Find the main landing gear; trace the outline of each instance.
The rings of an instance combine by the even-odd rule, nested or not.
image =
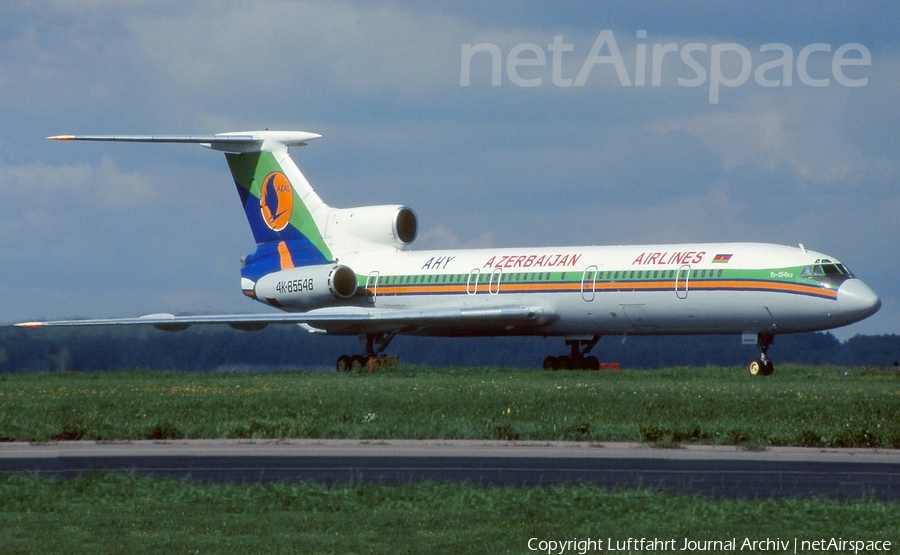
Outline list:
[[[338,372],[361,371],[367,371],[372,372],[378,367],[397,363],[399,359],[395,356],[388,356],[382,354],[396,335],[395,333],[366,334],[366,355],[342,355],[338,357],[336,364],[336,369]]]
[[[546,357],[543,363],[543,369],[548,370],[576,370],[580,369],[593,370],[600,370],[600,364],[596,356],[586,356],[596,344],[599,340],[601,336],[597,335],[590,339],[568,339],[564,342],[571,348],[571,355],[551,356]]]
[[[771,375],[774,371],[774,367],[773,363],[767,356],[768,347],[774,342],[774,335],[770,334],[758,334],[757,344],[760,350],[761,354],[760,358],[754,360],[749,363],[749,373],[754,376],[758,375],[765,376]]]

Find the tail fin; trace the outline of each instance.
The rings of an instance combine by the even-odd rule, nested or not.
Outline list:
[[[280,269],[331,262],[334,256],[324,240],[324,232],[331,209],[318,196],[288,153],[289,146],[305,146],[309,141],[321,137],[316,133],[268,130],[195,136],[97,135],[61,135],[48,138],[55,140],[184,143],[195,143],[215,150],[224,151],[257,246],[257,251],[245,258],[242,276],[248,286],[262,275]]]
[[[256,132],[269,135],[257,151],[241,152],[226,152],[226,157],[257,246],[256,252],[245,258],[241,276],[253,283],[261,276],[274,271],[295,267],[330,263],[334,257],[324,238],[324,231],[331,208],[322,201],[289,155],[285,138],[273,140],[270,132]]]

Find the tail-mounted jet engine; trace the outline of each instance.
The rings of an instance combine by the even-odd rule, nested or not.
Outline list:
[[[332,209],[328,217],[325,238],[334,251],[357,252],[388,247],[393,249],[404,250],[416,239],[418,228],[418,219],[416,213],[409,207],[397,205],[387,205],[340,209]]]
[[[309,309],[324,306],[335,300],[345,300],[354,296],[358,288],[358,281],[355,272],[345,265],[322,265],[298,267],[279,271],[264,276],[258,280],[255,286],[255,294],[257,298],[277,308]]]

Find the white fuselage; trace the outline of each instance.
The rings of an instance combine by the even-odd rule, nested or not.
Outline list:
[[[339,256],[337,262],[355,271],[359,288],[351,298],[319,295],[311,305],[309,293],[323,286],[321,278],[308,282],[309,291],[296,291],[282,284],[283,295],[259,295],[259,299],[289,311],[348,306],[386,310],[432,310],[444,308],[490,309],[515,306],[536,307],[544,314],[534,325],[499,325],[492,329],[448,322],[408,330],[404,333],[428,335],[558,335],[733,333],[775,334],[830,329],[858,321],[877,311],[881,301],[865,284],[853,277],[833,257],[795,247],[753,243],[704,243],[696,244],[589,247],[562,247],[380,252]],[[355,333],[355,327],[326,329],[333,333]],[[303,274],[303,267],[286,271]],[[268,277],[277,282],[279,272]]]

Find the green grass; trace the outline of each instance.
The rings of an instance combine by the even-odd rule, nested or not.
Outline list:
[[[212,484],[140,477],[124,474],[94,474],[66,481],[17,475],[0,476],[0,549],[5,554],[34,553],[100,554],[109,553],[461,553],[529,553],[529,538],[543,540],[656,538],[675,541],[679,550],[685,539],[702,540],[827,539],[888,540],[897,546],[900,504],[864,499],[841,502],[823,499],[735,500],[691,497],[638,489],[608,491],[591,486],[529,488],[497,487],[429,482],[392,486],[351,484],[329,487],[310,483]]]
[[[251,437],[436,438],[484,438],[651,442],[666,446],[686,442],[726,444],[900,447],[900,376],[893,370],[782,366],[771,378],[754,378],[737,369],[710,368],[655,371],[579,372],[469,368],[443,369],[403,366],[372,374],[191,374],[146,372],[9,374],[0,376],[0,439],[25,441]],[[841,501],[825,499],[721,499],[675,494],[640,488],[608,490],[590,485],[523,488],[425,482],[393,486],[354,483],[327,486],[311,483],[215,484],[99,472],[67,480],[16,474],[0,475],[0,553],[529,553],[528,538],[543,540],[657,538],[675,541],[678,550],[685,540],[767,539],[812,540],[835,538],[899,541],[900,504],[865,498]]]
[[[895,369],[855,368],[822,368],[783,365],[770,377],[752,377],[740,369],[717,368],[603,372],[554,372],[514,369],[395,367],[372,374],[307,373],[215,374],[162,373],[145,371],[96,373],[29,373],[0,375],[0,440],[13,441],[173,439],[178,438],[344,438],[377,439],[410,438],[629,441],[670,445],[682,443],[735,444],[756,448],[774,445],[900,448],[900,376]]]

